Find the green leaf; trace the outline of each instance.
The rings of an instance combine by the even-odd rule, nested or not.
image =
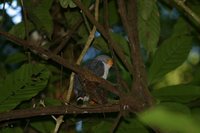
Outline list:
[[[173,85],[175,86],[170,86],[158,89],[152,91],[152,95],[159,99],[161,101],[171,101],[176,102],[187,103],[192,101],[200,97],[200,88],[199,86],[189,85]]]
[[[103,37],[99,36],[100,37],[96,37],[94,40],[93,45],[96,49],[103,51],[105,53],[109,53],[108,45],[104,39]]]
[[[11,30],[8,32],[22,39],[24,39],[25,35],[25,30],[24,23],[22,22],[20,23],[19,23],[13,26]]]
[[[7,56],[6,61],[5,59],[5,63],[10,64],[23,63],[21,62],[27,61],[27,57],[24,53],[20,52],[16,52],[18,53],[15,53],[11,55]]]
[[[49,11],[51,7],[53,0],[42,0],[40,1],[35,5],[33,5],[35,4],[29,1],[25,2],[27,6],[26,5],[27,9],[27,10],[29,14],[30,18],[37,27],[37,29],[41,30],[47,33],[49,38],[50,38],[51,35],[53,30],[53,21],[52,19]]]
[[[108,19],[109,25],[113,26],[114,25],[118,24],[120,20],[120,17],[118,11],[117,4],[115,0],[109,0],[108,3],[108,8],[109,18]],[[104,22],[105,21],[104,18],[104,9],[102,8],[100,8],[100,13],[99,14],[100,18],[100,22]]]
[[[159,38],[160,32],[160,27],[159,12],[156,3],[156,1],[152,0],[139,0],[138,3],[138,25],[139,37],[141,45],[143,45],[145,49],[149,52],[154,52],[156,49]]]
[[[162,102],[156,106],[161,107],[167,108],[166,109],[174,112],[186,114],[190,115],[191,113],[191,111],[189,107],[183,104],[175,102]]]
[[[75,22],[76,24],[78,20],[79,22],[82,17],[80,13],[81,12],[73,11],[67,11],[69,12],[65,12],[65,15],[64,13],[67,23],[67,25],[70,27],[74,26]],[[77,30],[78,35],[83,38],[81,39],[85,41],[84,42],[80,42],[80,38],[79,40],[76,40],[82,44],[85,43],[86,39],[87,41],[88,36],[88,32],[85,25],[82,24],[82,26],[81,24]]]
[[[49,77],[50,73],[49,72],[44,65],[38,64],[24,64],[24,65],[14,72],[6,76],[7,77],[3,80],[3,84],[0,85],[0,91],[1,89],[0,98],[0,112],[7,111],[8,111],[14,108],[18,105],[23,101],[28,100],[39,93],[39,92],[45,88],[48,82]]]
[[[17,127],[9,128],[11,127],[8,127],[0,129],[0,132],[3,133],[23,133],[23,130],[21,128]]]
[[[112,32],[110,34],[112,39],[116,41],[114,42],[117,42],[122,49],[125,55],[130,56],[130,48],[128,43],[124,36],[123,36],[118,33],[119,34]]]
[[[175,25],[173,29],[173,34],[171,35],[175,37],[176,36],[186,35],[190,33],[191,26],[190,28],[184,19],[180,17]]]
[[[113,124],[107,121],[103,121],[98,124],[92,127],[92,132],[97,133],[108,133],[111,129],[112,125]]]
[[[192,38],[188,36],[175,36],[177,37],[172,37],[164,41],[161,45],[156,52],[152,63],[150,67],[148,75],[148,79],[150,84],[154,83],[159,79],[163,77],[164,75],[173,70],[182,64],[187,58],[192,46]]]
[[[65,14],[64,14],[66,18],[67,24],[68,26],[72,26],[82,17],[80,13],[81,12],[73,11],[67,11],[69,12],[65,12]]]
[[[3,81],[1,80],[7,75],[6,66],[2,64],[1,64],[0,65],[0,86],[1,86]]]
[[[48,106],[55,106],[62,105],[60,100],[55,99],[51,98],[45,98],[44,101],[45,105]]]
[[[148,18],[152,16],[151,15],[154,9],[154,6],[156,2],[155,0],[138,0],[137,3],[138,1],[137,5],[138,3],[139,17],[140,15],[142,19],[146,20],[150,19]]]
[[[198,66],[199,67],[195,67],[195,69],[193,73],[193,78],[191,82],[190,83],[190,84],[199,85],[200,85],[200,67]]]
[[[136,119],[129,119],[126,121],[124,121],[120,123],[117,131],[115,132],[118,133],[134,133],[132,132],[137,133],[149,133],[147,129],[145,128],[143,124]]]
[[[191,116],[180,113],[169,111],[164,108],[160,108],[160,107],[158,108],[154,108],[144,112],[139,115],[140,120],[150,126],[153,127],[159,128],[161,131],[168,132],[172,132],[189,133],[199,133],[200,131],[199,125],[196,122]]]
[[[111,37],[114,41],[118,43],[120,48],[122,48],[122,50],[126,56],[127,55],[129,58],[130,56],[130,49],[127,41],[124,36],[123,36],[118,33],[110,32]],[[107,42],[100,36],[96,38],[95,39],[93,43],[94,47],[106,53],[110,52],[109,51]]]
[[[123,65],[121,61],[117,58],[117,65],[119,69],[120,75],[122,78],[123,79],[127,82],[128,85],[131,85],[132,81],[132,78],[130,72],[128,71],[127,70]],[[114,74],[115,77],[114,78],[116,79],[116,74]]]
[[[119,125],[116,131],[116,133],[133,133],[134,130],[134,133],[148,133],[148,131],[138,120],[134,119],[126,119],[128,120],[123,120]],[[92,131],[96,133],[109,133],[107,132],[111,131],[113,124],[113,123],[107,121],[103,121],[101,122],[95,126],[92,127]]]
[[[35,129],[41,133],[51,133],[53,130],[55,126],[54,122],[53,121],[41,120],[39,121],[31,122],[31,124],[30,125]]]
[[[26,38],[25,37],[25,27],[24,22],[21,22],[13,26],[11,30],[8,32],[16,36],[17,37],[21,38],[22,39]],[[27,22],[27,26],[29,30],[30,31],[34,29],[34,28],[33,24],[28,21]]]
[[[69,6],[71,8],[77,7],[76,6],[73,2],[73,0],[59,0],[60,4],[63,8],[67,8]]]
[[[198,106],[197,108],[193,108],[191,111],[192,115],[198,122],[199,124],[200,122],[200,108]]]

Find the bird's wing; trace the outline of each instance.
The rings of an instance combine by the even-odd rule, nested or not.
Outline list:
[[[85,67],[97,76],[100,77],[102,77],[104,73],[104,65],[102,61],[97,60],[93,60],[89,62],[85,65]]]
[[[81,97],[85,95],[85,92],[83,86],[84,88],[84,84],[82,80],[79,75],[75,74],[74,79],[74,92],[76,96],[77,97]]]
[[[103,104],[107,102],[106,96],[104,94],[104,90],[100,90],[102,89],[98,88],[98,84],[96,83],[85,80],[84,78],[79,75],[76,74],[75,76],[74,83],[74,91],[76,96],[78,97],[82,97],[86,95],[87,93],[90,97],[90,99],[98,103]],[[93,60],[89,62],[84,66],[84,67],[96,75],[96,76],[101,77],[104,75],[104,65],[102,61],[97,60]]]

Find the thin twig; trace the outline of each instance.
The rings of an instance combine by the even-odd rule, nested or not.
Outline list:
[[[90,46],[94,38],[96,30],[96,28],[94,25],[92,30],[93,31],[91,31],[87,41],[84,48],[81,53],[76,63],[77,65],[81,65],[80,64],[83,58]],[[72,93],[73,88],[74,80],[75,73],[72,73],[70,77],[70,83],[67,95],[66,103],[67,102],[68,104]],[[95,7],[95,18],[98,22],[99,7],[99,0],[96,0]]]
[[[85,21],[86,22],[86,26],[88,26],[88,29],[90,32],[90,34],[86,43],[83,50],[82,51],[76,63],[77,65],[81,65],[80,64],[84,56],[88,50],[94,38],[96,30],[96,28],[94,25],[92,31],[90,31],[90,28],[86,17],[85,17],[84,13],[82,13]],[[70,77],[70,82],[67,94],[67,97],[65,103],[69,103],[71,96],[73,90],[74,80],[75,73],[73,71]],[[99,0],[96,0],[95,7],[95,18],[98,22],[99,5]],[[57,132],[62,122],[58,121],[61,123],[56,123],[56,127],[55,128],[54,133],[58,133]],[[60,121],[61,118],[63,122],[63,118],[64,116],[62,115],[58,117]]]
[[[28,41],[28,37],[30,37],[28,35],[28,30],[29,32],[28,27],[27,23],[28,24],[27,14],[25,6],[23,0],[21,0],[22,9],[23,13],[24,22],[25,32],[25,37]]]
[[[81,13],[83,17],[87,30],[90,32],[91,30],[89,23],[84,13]]]
[[[57,133],[61,125],[64,121],[63,122],[64,115],[61,115],[57,118],[56,118],[55,122],[56,120],[56,125],[54,129],[53,133]]]
[[[116,117],[118,118],[116,118],[111,130],[111,133],[114,133],[117,128],[117,127],[119,124],[122,116],[120,112],[119,112],[118,116]]]
[[[128,60],[119,46],[121,45],[117,44],[118,43],[114,41],[104,28],[101,24],[97,22],[93,16],[86,7],[82,4],[80,0],[73,0],[73,1],[85,14],[91,22],[93,24],[94,24],[99,31],[105,39],[109,42],[110,42],[110,44],[113,48],[118,56],[121,60],[125,66],[130,72],[132,71],[132,67],[130,63],[129,64]]]
[[[177,5],[179,6],[189,15],[198,23],[199,26],[200,24],[200,17],[187,6],[184,4],[184,0],[174,0]]]

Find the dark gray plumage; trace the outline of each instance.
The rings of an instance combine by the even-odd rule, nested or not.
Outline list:
[[[104,96],[105,92],[104,89],[98,87],[98,84],[92,82],[86,81],[87,80],[81,78],[79,75],[75,75],[74,84],[74,91],[78,101],[80,98],[81,100],[86,101],[88,101],[90,96],[90,101],[91,99],[94,101],[98,103],[102,104],[107,102],[105,95]],[[108,72],[110,68],[112,65],[112,59],[109,57],[105,55],[101,55],[99,56],[98,56],[94,59],[88,62],[84,67],[89,70],[96,75],[96,76],[101,77],[105,79],[107,78]]]

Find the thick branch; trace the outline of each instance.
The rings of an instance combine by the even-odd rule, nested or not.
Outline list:
[[[140,46],[138,37],[137,22],[137,17],[136,0],[129,0],[127,4],[128,5],[126,5],[124,0],[118,0],[119,11],[122,21],[124,27],[127,33],[131,49],[133,69],[134,75],[134,81],[132,84],[132,94],[143,101],[144,103],[144,108],[149,107],[147,106],[152,105],[153,101],[153,100],[147,86],[147,82],[145,70],[145,66],[142,60],[142,58],[140,52]]]
[[[74,114],[83,114],[100,113],[104,113],[119,112],[120,110],[120,105],[118,104],[109,105],[111,104],[107,105],[101,105],[93,106],[83,107],[79,107],[71,105],[56,106],[52,107],[47,107],[35,109],[31,108],[32,109],[25,109],[15,110],[8,112],[4,113],[0,113],[0,122],[17,119],[26,118],[34,117],[39,116],[54,115],[69,114],[67,115]]]
[[[31,50],[38,51],[36,52],[40,55],[45,55],[54,61],[61,65],[62,65],[67,68],[81,75],[86,79],[92,82],[96,82],[100,84],[100,86],[104,87],[104,88],[113,93],[119,96],[120,96],[124,93],[121,92],[115,87],[110,83],[107,81],[103,79],[98,77],[86,69],[82,68],[79,66],[75,64],[70,64],[63,58],[59,56],[54,54],[50,51],[41,47],[39,47],[35,45],[31,45],[29,42],[16,37],[15,36],[5,32],[0,31],[0,35],[2,35],[8,39],[9,40],[19,45],[20,46],[24,46],[22,47],[29,48]]]
[[[73,0],[74,3],[81,9],[91,22],[92,24],[96,26],[96,27],[105,39],[109,42],[110,42],[110,44],[113,48],[116,53],[120,58],[121,60],[128,70],[129,71],[131,72],[132,71],[132,67],[130,63],[128,61],[126,57],[119,46],[119,44],[118,44],[111,38],[110,34],[106,31],[102,25],[97,22],[93,16],[86,7],[82,4],[80,0]]]

